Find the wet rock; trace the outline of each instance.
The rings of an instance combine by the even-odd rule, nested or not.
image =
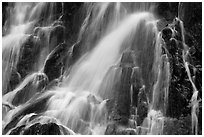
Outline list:
[[[10,110],[15,109],[15,108],[16,107],[11,104],[7,102],[2,102],[2,119],[4,119],[7,115],[7,114]]]
[[[105,134],[106,135],[116,135],[116,134],[117,130],[116,132],[117,128],[117,125],[115,124],[109,124],[106,129]]]
[[[136,115],[134,115],[134,117],[129,119],[128,124],[130,128],[136,128],[137,124],[136,119]]]
[[[116,89],[117,93],[116,94],[115,111],[117,118],[113,118],[119,123],[123,125],[127,125],[130,114],[131,97],[130,96],[131,85],[132,67],[134,67],[135,63],[134,58],[135,60],[134,52],[130,50],[124,52],[121,59],[120,65],[122,72],[121,70],[120,80],[118,83],[119,86]]]
[[[137,133],[138,132],[134,129],[130,128],[122,127],[116,124],[109,124],[106,129],[105,134],[106,135],[136,135]]]
[[[184,49],[182,43],[184,42],[182,38],[182,28],[181,22],[179,19],[175,19],[172,23],[167,26],[169,27],[162,30],[167,30],[171,29],[172,30],[177,30],[173,32],[175,35],[171,35],[171,39],[170,36],[170,31],[168,31],[164,33],[162,33],[162,36],[165,41],[166,47],[168,51],[168,55],[170,63],[171,80],[170,83],[169,91],[168,104],[167,115],[173,117],[179,118],[182,115],[186,116],[191,113],[188,104],[191,98],[193,89],[191,84],[189,81],[186,70],[184,67],[182,53]],[[200,3],[180,3],[179,6],[178,17],[183,21],[184,25],[184,32],[185,42],[189,47],[189,53],[190,53],[187,57],[187,61],[191,64],[189,67],[191,74],[192,78],[194,76],[192,66],[191,65],[195,66],[199,62],[200,58],[199,56],[198,58],[199,52],[198,47],[200,39],[199,38],[199,33],[202,34],[198,31],[190,31],[193,29],[191,29],[194,25],[201,22],[200,17],[201,12],[199,7]],[[199,86],[195,86],[199,89],[200,89]],[[187,9],[190,8],[190,10]],[[198,25],[197,28],[199,28]],[[200,92],[202,92],[201,89]],[[197,19],[196,23],[195,22]]]
[[[163,134],[166,135],[192,135],[191,122],[191,116],[189,115],[185,117],[183,116],[182,116],[179,118],[178,119],[174,118],[165,118],[164,123],[164,127]],[[202,133],[202,129],[198,129],[198,134],[201,135]]]
[[[19,61],[17,65],[17,72],[19,72],[22,78],[25,78],[25,76],[34,71],[35,71],[35,66],[37,62],[38,57],[40,52],[40,47],[39,40],[34,36],[30,35],[27,39],[23,44],[21,47],[20,52],[20,57]]]
[[[137,135],[137,133],[135,129],[127,128],[125,129],[124,129],[118,132],[117,135]]]
[[[21,135],[25,127],[25,125],[23,125],[18,127],[17,127],[10,132],[9,135]]]
[[[133,70],[131,78],[132,90],[133,94],[132,92],[132,105],[136,107],[137,107],[138,101],[138,94],[141,87],[142,89],[143,83],[143,82],[140,69],[139,67],[134,67]]]
[[[82,54],[82,50],[80,44],[81,46],[80,42],[75,43],[72,47],[73,48],[72,55],[72,63],[76,62],[81,56]]]
[[[48,79],[46,75],[42,73],[35,73],[31,75],[26,78],[19,87],[19,88],[16,89],[12,92],[16,92],[16,93],[12,101],[12,104],[16,106],[17,106],[26,102],[32,98],[35,94],[42,91],[46,86],[48,82]]]
[[[167,27],[163,29],[162,32],[162,37],[165,41],[169,41],[170,39],[171,37],[172,39],[172,33],[173,33],[171,29]]]
[[[129,66],[130,67],[134,67],[135,61],[134,60],[135,58],[134,51],[130,50],[126,51],[122,54],[121,63],[120,61],[120,66],[123,67]]]
[[[60,82],[60,80],[59,79],[55,79],[50,82],[49,83],[46,87],[46,90],[50,90],[54,88],[55,87],[59,86]]]
[[[202,3],[200,2],[193,2],[195,3],[189,2],[181,2],[179,6],[179,10],[178,13],[180,18],[184,23],[184,27],[188,30],[192,28],[193,25],[194,27],[195,23],[203,22],[201,21],[202,17]]]
[[[113,110],[114,104],[115,103],[113,99],[108,99],[110,100],[107,100],[106,106],[109,117],[110,115],[111,114]]]
[[[61,134],[64,135],[75,135],[75,133],[70,129],[64,126],[60,125],[59,126],[61,130]]]
[[[119,74],[115,73],[118,77],[119,78],[115,79],[115,83],[113,87],[112,88],[114,95],[112,96],[110,101],[112,102],[109,108],[108,108],[110,115],[110,120],[112,120],[118,124],[121,125],[128,125],[128,124],[130,113],[131,98],[130,93],[131,89],[131,85],[132,79],[131,81],[132,72],[132,68],[134,65],[134,53],[130,50],[128,50],[123,53],[120,64],[120,69],[117,69]],[[111,107],[111,112],[110,110]]]
[[[53,27],[50,33],[49,38],[49,47],[50,53],[58,44],[59,46],[59,44],[64,42],[64,33],[65,29],[64,26],[60,25],[57,25]]]
[[[116,111],[117,113],[121,118],[119,123],[123,125],[124,124],[126,125],[128,123],[128,119],[130,114],[130,89],[131,85],[130,80],[132,72],[132,68],[130,67],[124,67],[126,68],[122,68],[122,70],[120,85],[118,88],[118,90],[116,102]]]
[[[64,72],[64,68],[67,62],[66,63],[67,59],[66,61],[67,57],[69,60],[69,56],[68,47],[67,45],[63,43],[63,44],[58,45],[48,56],[46,60],[43,68],[43,72],[48,76],[49,81],[51,81],[55,79],[60,77],[63,73]]]
[[[178,17],[178,2],[161,2],[159,3],[158,4],[158,9],[157,11],[158,15],[166,19],[167,20],[173,20],[177,15]]]
[[[21,76],[17,71],[13,69],[12,72],[9,83],[8,87],[10,92],[11,91],[14,90],[20,82],[21,80]]]
[[[48,82],[48,77],[43,73],[37,73],[37,74],[34,79],[32,84],[36,87],[37,92],[40,92],[47,86]]]
[[[137,125],[141,125],[143,121],[147,115],[148,111],[148,107],[149,103],[148,105],[147,95],[145,89],[146,88],[141,88],[138,95],[138,103],[137,107],[138,105],[137,110],[137,116],[138,114],[137,121]]]
[[[37,123],[33,125],[28,128],[27,127],[23,133],[23,135],[58,135],[62,134],[60,132],[60,128],[57,124],[53,123],[43,124]]]
[[[24,125],[17,127],[10,132],[10,135],[59,135],[61,134],[60,129],[60,127],[55,123],[50,123],[44,124],[36,123],[34,124],[29,127],[27,127]]]
[[[177,55],[175,53],[179,51],[177,51],[178,49],[178,45],[177,47],[178,43],[177,40],[174,38],[169,41],[166,41],[166,45],[168,46],[166,46],[168,51],[171,55],[171,56],[175,57]]]
[[[198,65],[202,65],[202,57],[201,59],[202,53],[202,3],[200,2],[191,3],[189,2],[183,2],[185,3],[180,3],[179,8],[179,16],[180,18],[183,22],[185,30],[185,40],[186,44],[190,47],[189,53],[190,51],[190,57],[191,59],[189,61],[194,67]],[[195,87],[200,91],[198,92],[202,92],[201,87],[201,83],[197,85],[198,84],[196,83],[201,80],[200,77],[198,77],[194,80],[197,81],[197,82],[194,83],[198,86]]]
[[[117,86],[115,86],[119,83],[121,75],[122,69],[123,68],[118,68],[117,66],[114,66],[110,67],[105,76],[102,82],[102,84],[101,84],[98,92],[100,96],[104,99],[114,100],[116,97],[116,92],[117,92],[116,90]]]
[[[2,132],[4,134],[5,134],[11,129],[15,127],[16,125],[23,117],[24,116],[31,113],[35,113],[37,114],[41,113],[47,109],[47,103],[48,99],[52,96],[52,94],[48,94],[41,97],[38,97],[36,96],[35,100],[32,100],[28,103],[23,105],[21,109],[14,114],[13,115],[12,119],[10,121],[5,127]]]

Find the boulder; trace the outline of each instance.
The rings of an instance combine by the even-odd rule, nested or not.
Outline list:
[[[20,51],[20,57],[17,65],[17,69],[16,71],[21,75],[22,79],[26,76],[32,72],[36,70],[35,66],[37,62],[39,55],[40,51],[40,47],[39,40],[38,38],[32,35],[30,35],[22,45]]]
[[[21,80],[21,75],[14,69],[13,69],[10,77],[9,86],[8,84],[9,91],[11,91],[15,89],[20,82]]]
[[[27,127],[24,125],[17,127],[10,132],[10,135],[59,135],[61,134],[60,127],[55,123],[48,123],[46,124],[36,123],[32,125],[28,127]]]
[[[23,135],[59,135],[61,134],[60,129],[60,127],[55,123],[51,123],[43,124],[37,123],[35,124],[34,124],[28,128],[27,128],[24,130]]]
[[[123,127],[116,124],[112,124],[114,123],[110,124],[109,124],[106,129],[105,134],[106,135],[137,135],[137,130],[132,128]]]
[[[61,25],[56,25],[55,27],[54,25],[50,32],[49,37],[49,41],[48,39],[49,43],[48,41],[49,45],[49,49],[50,53],[53,49],[55,49],[58,44],[59,46],[59,44],[64,42],[64,37],[65,39],[64,35],[65,27]]]
[[[30,102],[23,105],[22,105],[20,110],[15,113],[14,113],[12,118],[6,125],[2,131],[3,134],[5,134],[10,130],[15,127],[20,120],[26,115],[31,113],[35,113],[38,114],[44,112],[47,108],[47,102],[52,95],[53,94],[49,94],[39,97],[40,95],[35,97],[35,100],[30,100]]]
[[[48,56],[45,62],[43,69],[43,71],[47,76],[50,82],[55,79],[60,77],[63,73],[64,72],[64,68],[67,62],[68,59],[69,61],[69,57],[68,46],[66,44],[62,43],[63,44],[58,45]]]
[[[16,93],[12,101],[12,104],[16,106],[21,105],[19,104],[23,104],[29,100],[37,93],[41,92],[46,86],[48,82],[48,79],[46,75],[42,73],[35,73],[29,76],[23,81],[19,87],[20,88],[18,88],[11,92],[16,92]]]

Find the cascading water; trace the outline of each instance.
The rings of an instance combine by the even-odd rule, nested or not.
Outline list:
[[[192,85],[193,89],[193,94],[191,98],[191,105],[190,103],[191,108],[192,128],[192,133],[196,135],[198,134],[198,128],[197,130],[198,124],[198,119],[197,117],[198,113],[198,109],[200,100],[198,100],[198,91],[193,81],[192,80],[191,73],[189,69],[188,54],[189,56],[189,48],[186,44],[185,41],[184,32],[184,28],[183,23],[182,21],[178,19],[179,23],[180,23],[182,39],[183,50],[182,53],[183,59],[183,63],[187,73],[188,77],[189,80]],[[194,69],[196,69],[195,67]]]
[[[85,3],[82,10],[86,13],[77,37],[67,38],[67,23],[66,18],[71,17],[67,12],[66,3],[15,3],[14,5],[10,5],[10,17],[4,26],[3,47],[3,100],[3,134],[109,134],[123,134],[123,132],[138,134],[163,134],[164,124],[167,113],[171,75],[171,66],[169,54],[164,40],[163,35],[158,26],[158,20],[155,13],[156,3]],[[181,29],[182,40],[184,48],[183,53],[183,62],[194,90],[192,98],[192,129],[193,133],[197,134],[197,112],[198,102],[197,97],[198,91],[191,77],[187,60],[188,48],[185,43],[183,31],[185,31],[181,21]],[[145,105],[147,111],[146,115],[141,116],[141,106]],[[51,133],[48,133],[43,130],[55,130]],[[55,8],[60,6],[61,10]],[[13,79],[18,79],[13,83]],[[138,119],[142,120],[139,124]],[[14,16],[11,15],[14,11]]]

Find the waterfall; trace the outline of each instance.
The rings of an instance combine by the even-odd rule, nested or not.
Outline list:
[[[75,2],[73,7],[69,9],[70,5],[65,3],[18,3],[10,4],[7,10],[8,16],[3,27],[2,50],[2,83],[3,123],[2,121],[3,134],[28,134],[44,132],[44,128],[53,128],[53,134],[68,134],[72,135],[79,134],[95,135],[104,134],[122,134],[126,133],[133,134],[144,134],[159,135],[164,134],[165,121],[168,117],[169,97],[172,75],[171,55],[168,51],[167,43],[164,37],[164,32],[159,25],[160,20],[156,9],[157,3],[86,3],[79,5]],[[190,72],[188,59],[189,49],[185,42],[185,38],[183,22],[176,18],[180,24],[181,32],[181,39],[183,48],[182,53],[183,63],[193,90],[191,101],[192,130],[193,134],[198,134],[198,123],[197,110],[199,106],[198,91]],[[172,31],[171,39],[175,38],[177,32],[172,26],[168,26]]]

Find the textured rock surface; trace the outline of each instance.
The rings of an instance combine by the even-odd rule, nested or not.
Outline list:
[[[23,106],[23,108],[19,111],[16,112],[13,116],[12,120],[8,123],[6,125],[3,131],[3,134],[5,134],[11,129],[15,127],[17,123],[21,120],[23,116],[28,115],[26,114],[34,113],[38,114],[42,112],[46,109],[47,105],[47,102],[51,95],[50,94],[43,97],[39,98],[37,97],[39,96],[36,96],[37,99],[34,101],[31,100],[32,103],[28,103],[28,104]]]
[[[36,37],[31,35],[32,36],[29,36],[23,44],[21,48],[21,52],[19,62],[17,65],[17,72],[19,72],[22,78],[25,78],[25,76],[34,71],[35,71],[35,68],[37,64],[35,64],[39,61],[37,61],[40,51],[40,46],[39,41]]]
[[[22,88],[16,89],[17,90],[15,96],[12,101],[12,104],[16,106],[21,105],[19,104],[23,104],[28,101],[37,93],[43,92],[42,91],[46,86],[48,82],[48,79],[46,75],[42,73],[37,73],[35,74],[34,74],[28,77],[28,81],[24,81],[27,82]]]
[[[182,117],[182,115],[179,119],[171,118],[167,118],[165,119],[164,128],[163,134],[166,135],[192,135],[191,122],[191,116],[189,115],[185,117]],[[202,133],[200,132],[202,132],[200,129],[198,134],[201,135]]]
[[[10,134],[11,135],[21,135],[19,134],[24,135],[59,135],[61,134],[60,129],[60,128],[57,124],[53,123],[43,124],[37,123],[35,124],[34,124],[29,127],[25,128],[25,125],[23,125],[12,130]]]
[[[64,72],[64,68],[67,62],[66,62],[69,58],[68,46],[67,45],[63,43],[63,44],[58,45],[48,56],[45,62],[44,69],[43,67],[43,72],[47,75],[50,82],[55,79],[59,78],[63,73]]]
[[[116,124],[109,124],[106,129],[105,134],[106,135],[137,135],[137,131],[134,129],[123,127],[120,126]]]

